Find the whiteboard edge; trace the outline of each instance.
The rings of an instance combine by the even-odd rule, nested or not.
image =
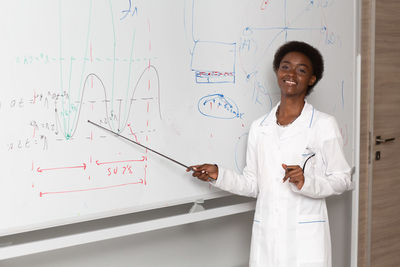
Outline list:
[[[198,200],[203,200],[214,199],[224,197],[231,195],[231,194],[225,191],[218,191],[186,197],[168,201],[164,201],[148,204],[128,207],[124,208],[116,209],[112,211],[99,212],[95,213],[89,215],[81,216],[70,217],[58,220],[54,220],[43,223],[30,224],[25,226],[5,229],[0,232],[0,237],[2,237],[16,234],[20,234],[32,231],[36,231],[45,229],[55,227],[90,221],[135,213],[140,212],[146,211],[150,211],[155,209],[164,208],[196,202]]]
[[[360,162],[360,139],[361,135],[360,131],[361,115],[361,67],[361,19],[362,9],[361,4],[359,0],[355,0],[354,3],[354,11],[356,15],[354,17],[354,29],[355,27],[354,42],[355,46],[354,49],[356,56],[357,54],[355,67],[356,71],[355,92],[355,99],[354,103],[356,108],[356,115],[354,121],[356,129],[355,131],[354,138],[355,138],[354,143],[355,147],[354,160],[356,170],[354,174],[354,188],[352,194],[352,215],[351,238],[351,267],[357,267],[358,263],[358,231],[359,209],[359,184]]]
[[[197,212],[178,215],[151,220],[143,222],[108,228],[87,232],[36,241],[15,245],[0,248],[0,260],[2,260],[44,252],[86,244],[127,236],[135,234],[177,226],[190,223],[202,221],[225,216],[253,211],[255,208],[255,201],[251,201],[249,202],[225,206]]]

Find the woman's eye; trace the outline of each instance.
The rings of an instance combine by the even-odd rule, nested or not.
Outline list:
[[[306,74],[307,73],[306,69],[304,69],[300,68],[299,70],[298,68],[298,72],[301,74]]]
[[[282,70],[286,70],[290,67],[287,65],[281,65],[280,68]]]

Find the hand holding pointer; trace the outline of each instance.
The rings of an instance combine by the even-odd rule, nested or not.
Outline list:
[[[285,175],[283,179],[283,183],[284,182],[289,179],[290,184],[291,183],[294,183],[300,191],[304,184],[304,177],[303,170],[300,166],[296,165],[290,165],[282,164],[283,169],[285,169]]]
[[[193,171],[192,176],[197,178],[203,181],[216,180],[218,176],[218,166],[214,164],[204,164],[200,165],[195,165],[191,166],[186,169],[187,172],[192,171]]]

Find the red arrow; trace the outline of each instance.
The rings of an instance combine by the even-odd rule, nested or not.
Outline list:
[[[46,195],[55,194],[75,193],[80,192],[84,192],[97,190],[101,190],[114,188],[132,185],[142,184],[146,184],[145,183],[141,177],[139,180],[140,181],[128,183],[123,184],[119,184],[101,187],[94,188],[90,188],[73,190],[66,191],[50,192],[40,192],[40,197],[42,197]]]
[[[39,167],[37,168],[37,172],[43,173],[41,172],[45,171],[57,170],[64,169],[68,169],[79,168],[83,168],[84,171],[86,168],[86,163],[83,163],[83,165],[77,166],[64,167],[60,167],[52,168],[42,169]]]
[[[96,160],[96,164],[98,165],[111,164],[119,163],[130,162],[142,162],[146,160],[147,159],[146,156],[142,156],[142,159],[132,160],[115,161],[107,162],[99,162],[99,160]]]

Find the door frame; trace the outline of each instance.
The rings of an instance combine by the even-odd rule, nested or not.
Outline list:
[[[361,0],[361,8],[360,12],[361,18],[361,23],[360,38],[361,42],[360,47],[362,56],[361,63],[361,78],[360,83],[361,87],[360,104],[360,160],[359,158],[360,167],[358,215],[358,228],[357,249],[356,254],[351,254],[357,257],[355,266],[370,267],[371,238],[372,216],[372,191],[373,169],[372,160],[373,144],[372,140],[374,135],[374,91],[375,37],[375,0]]]

